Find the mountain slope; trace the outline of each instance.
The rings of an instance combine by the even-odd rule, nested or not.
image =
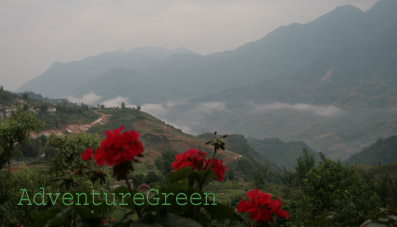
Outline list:
[[[266,78],[281,78],[295,73],[308,67],[320,57],[332,50],[354,47],[360,48],[378,38],[380,34],[396,24],[397,18],[391,9],[397,7],[393,0],[383,0],[375,5],[372,9],[365,13],[354,7],[350,6],[339,7],[333,11],[308,24],[294,24],[277,29],[258,41],[249,43],[234,50],[205,56],[196,55],[184,50],[172,51],[161,49],[148,49],[109,53],[84,59],[80,61],[65,63],[54,63],[47,72],[23,85],[19,90],[32,90],[51,97],[80,96],[94,90],[105,99],[114,98],[114,94],[103,92],[98,86],[108,86],[110,90],[118,90],[122,94],[131,99],[134,104],[186,98],[202,95],[206,92],[248,85],[258,82]],[[126,88],[117,88],[123,81],[117,81],[120,72],[114,69],[124,69],[121,73],[132,78],[127,82]],[[102,83],[101,77],[110,73],[116,79],[114,84]],[[142,85],[154,88],[142,94],[130,93]],[[81,82],[76,86],[74,81]]]
[[[252,138],[248,138],[249,145],[253,147],[259,154],[273,162],[280,167],[284,167],[288,169],[293,169],[296,165],[296,159],[302,155],[302,149],[306,149],[309,153],[314,155],[317,160],[319,157],[317,152],[316,152],[306,144],[304,142],[298,141],[284,142],[277,138],[267,138],[260,140]]]
[[[127,97],[131,104],[164,103],[171,103],[171,108],[156,115],[168,121],[193,129],[196,134],[216,130],[259,138],[277,137],[283,140],[303,140],[316,150],[323,152],[331,157],[345,159],[381,137],[386,137],[397,133],[396,117],[397,97],[397,13],[397,4],[395,0],[380,0],[367,13],[351,6],[343,6],[307,24],[295,24],[281,27],[257,41],[249,43],[231,51],[202,56],[183,51],[153,51],[145,49],[138,51],[109,53],[75,62],[54,64],[47,72],[28,83],[20,89],[38,90],[50,96],[79,96],[93,91],[101,97],[100,102],[120,96]],[[201,111],[206,104],[218,106],[220,111]]]
[[[112,129],[124,126],[126,131],[132,129],[140,133],[140,137],[145,149],[145,158],[142,160],[145,166],[153,165],[156,158],[160,156],[163,151],[172,150],[181,153],[185,152],[191,148],[199,149],[211,156],[213,147],[205,144],[209,140],[213,138],[213,134],[205,136],[201,136],[197,137],[184,133],[180,130],[154,117],[147,113],[134,109],[106,108],[100,111],[107,115],[106,123],[101,125],[96,125],[90,128],[87,132],[96,133],[100,135],[104,135],[105,130]],[[239,137],[231,136],[233,137],[225,140],[227,148],[225,151],[218,151],[217,157],[223,160],[229,169],[233,169],[239,176],[248,179],[252,179],[252,170],[262,166],[269,167],[269,176],[270,180],[276,180],[280,171],[278,167],[259,155],[254,151],[249,152],[233,149],[236,147],[244,147],[248,146],[245,139],[239,141]],[[239,168],[240,162],[251,163],[251,169],[243,170]],[[257,162],[252,162],[253,159]]]
[[[280,172],[281,172],[280,168],[271,161],[265,157],[259,154],[253,147],[249,145],[247,139],[241,135],[233,134],[224,139],[226,144],[225,148],[232,152],[248,158],[248,161],[237,160],[236,165],[237,169],[246,169],[250,173],[250,177],[254,177],[254,171],[263,171],[263,169],[257,167],[261,167],[267,170],[267,176],[268,180],[273,181],[278,181]],[[213,133],[206,133],[198,136],[198,138],[202,139],[203,141],[207,141],[213,138]]]
[[[382,164],[383,165],[393,163],[397,163],[397,136],[393,136],[385,139],[380,139],[375,143],[368,147],[364,149],[359,153],[354,155],[345,162],[351,164],[368,165],[378,165]]]

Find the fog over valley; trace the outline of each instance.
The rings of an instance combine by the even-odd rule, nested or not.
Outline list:
[[[277,137],[286,140],[303,140],[315,149],[335,158],[345,159],[380,138],[397,134],[395,111],[397,107],[397,81],[395,76],[397,59],[397,30],[396,1],[383,0],[379,1],[350,1],[343,5],[321,4],[332,8],[309,20],[297,19],[305,22],[283,25],[252,41],[218,53],[215,47],[210,55],[183,48],[143,47],[104,53],[84,58],[77,61],[55,62],[42,74],[26,82],[19,88],[18,92],[31,91],[52,98],[65,98],[72,102],[113,107],[124,105],[133,108],[139,108],[187,132],[195,135],[215,130],[227,133],[236,133],[259,139]],[[240,5],[232,1],[233,6]]]

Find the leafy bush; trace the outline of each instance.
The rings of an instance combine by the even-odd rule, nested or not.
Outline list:
[[[297,200],[295,205],[297,208],[295,216],[296,223],[304,224],[306,226],[322,226],[328,224],[332,226],[357,226],[363,222],[380,204],[380,199],[378,195],[375,191],[375,187],[373,182],[366,182],[358,170],[352,167],[342,165],[340,161],[334,161],[323,157],[322,161],[318,167],[313,167],[305,176],[301,189],[303,196]]]
[[[51,185],[52,181],[50,177],[46,174],[42,172],[38,172],[27,169],[23,169],[15,173],[11,174],[4,170],[0,170],[0,199],[1,203],[0,208],[0,218],[2,226],[18,226],[24,224],[32,223],[33,220],[30,214],[33,211],[37,211],[46,209],[45,207],[24,205],[21,206],[17,205],[19,203],[21,196],[21,189],[26,189],[31,194],[40,188],[44,186]]]

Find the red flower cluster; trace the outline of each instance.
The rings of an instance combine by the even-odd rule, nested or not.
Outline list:
[[[108,166],[119,165],[134,160],[136,156],[143,157],[143,147],[142,143],[138,140],[139,136],[139,133],[132,130],[125,132],[121,134],[121,132],[124,128],[123,126],[119,128],[112,131],[108,130],[105,132],[106,138],[100,143],[100,147],[96,151],[94,156],[98,166],[102,166],[105,162]],[[86,161],[92,158],[92,154],[93,152],[92,148],[88,148],[82,153],[81,158]]]
[[[186,167],[191,167],[191,168],[196,170],[200,170],[204,169],[206,154],[205,152],[201,152],[200,150],[196,150],[192,148],[187,151],[188,152],[177,154],[176,159],[177,160],[172,163],[171,168],[174,168],[174,172],[181,168]]]
[[[91,148],[87,148],[81,155],[82,160],[87,161],[93,157],[93,149]]]
[[[223,160],[219,160],[215,158],[214,158],[213,162],[211,166],[211,170],[215,173],[216,177],[214,179],[220,182],[224,180],[225,169],[229,169],[227,167],[223,165]],[[205,169],[207,169],[211,162],[211,158],[209,159],[207,159],[205,167]]]
[[[184,167],[190,167],[195,170],[207,170],[211,162],[211,158],[207,159],[206,158],[206,153],[199,150],[195,150],[193,147],[186,152],[181,154],[176,155],[176,159],[177,160],[172,163],[171,168],[174,168],[174,172]],[[214,158],[214,160],[210,169],[214,172],[216,176],[215,180],[219,181],[223,181],[224,179],[225,170],[228,168],[221,163],[224,161]]]
[[[282,202],[281,201],[280,196],[278,196],[278,199],[271,199],[271,194],[260,192],[257,188],[256,190],[252,190],[246,193],[250,200],[246,200],[242,199],[237,207],[237,212],[246,212],[250,213],[251,220],[265,222],[269,221],[273,221],[273,214],[275,214],[281,218],[289,218],[289,215],[287,211],[281,209]]]

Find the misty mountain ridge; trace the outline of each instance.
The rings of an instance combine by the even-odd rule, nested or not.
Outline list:
[[[277,138],[266,138],[261,140],[253,138],[248,138],[248,144],[254,148],[258,153],[269,160],[273,162],[278,166],[288,169],[294,169],[297,164],[297,159],[303,155],[303,149],[307,150],[309,154],[314,156],[316,160],[320,159],[320,155],[304,142],[300,141],[288,141],[290,142],[283,141]]]
[[[397,135],[387,138],[383,139],[379,139],[373,144],[363,149],[363,150],[349,158],[346,163],[350,164],[367,165],[382,165],[394,163],[397,163]]]
[[[119,52],[108,53],[74,62],[57,64],[52,65],[47,72],[23,85],[20,90],[31,90],[50,97],[56,97],[79,96],[97,90],[99,96],[105,96],[93,84],[94,80],[98,80],[112,69],[118,68],[131,69],[130,76],[144,78],[155,88],[138,98],[144,103],[168,100],[183,97],[194,97],[212,90],[249,85],[270,77],[279,77],[292,74],[307,67],[326,52],[333,49],[357,46],[373,41],[386,29],[392,27],[397,18],[390,9],[395,7],[395,2],[390,0],[382,0],[366,13],[352,6],[338,7],[333,11],[307,24],[295,24],[280,27],[259,40],[242,46],[234,50],[203,56],[196,55],[190,51],[182,49],[170,51],[160,48],[138,48],[124,54]],[[77,78],[81,80],[80,86],[74,86],[70,82]],[[129,83],[131,90],[141,86],[135,83]],[[188,89],[182,89],[189,84],[196,84]],[[125,96],[133,100],[137,97],[133,95]],[[178,56],[178,54],[191,54],[188,56]],[[52,87],[64,85],[56,90]],[[158,92],[159,88],[168,92]],[[62,80],[63,76],[69,78]],[[157,84],[152,82],[158,80]]]
[[[145,110],[169,122],[181,125],[197,134],[214,130],[240,134],[256,138],[277,137],[284,140],[304,140],[315,150],[324,152],[330,156],[344,159],[381,137],[389,136],[397,132],[396,120],[397,100],[397,41],[397,1],[389,0],[380,0],[366,13],[352,6],[341,6],[307,24],[293,24],[280,27],[259,40],[242,45],[234,50],[202,56],[185,50],[174,51],[166,51],[154,49],[142,49],[125,53],[109,53],[69,63],[58,63],[51,66],[47,72],[23,85],[20,90],[31,90],[52,97],[83,97],[87,94],[94,94],[97,104],[111,99],[116,103],[127,100],[129,105],[138,104]]]

